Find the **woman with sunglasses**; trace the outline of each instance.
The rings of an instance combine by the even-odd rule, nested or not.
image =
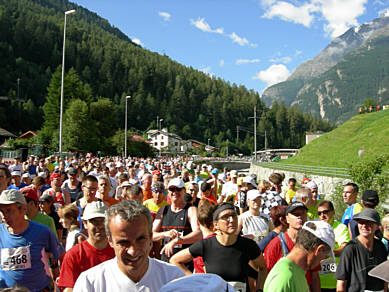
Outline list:
[[[181,268],[187,275],[192,274],[192,271],[186,268],[185,264],[200,256],[204,259],[206,273],[213,273],[218,275],[231,284],[235,290],[242,291],[250,291],[248,283],[248,267],[249,263],[257,269],[265,265],[261,259],[261,253],[259,248],[253,240],[239,236],[237,233],[238,225],[238,217],[232,204],[224,202],[218,204],[213,213],[213,219],[215,228],[217,232],[216,236],[201,240],[174,255],[169,262]],[[265,279],[261,279],[263,274],[259,273],[256,289],[262,288]]]

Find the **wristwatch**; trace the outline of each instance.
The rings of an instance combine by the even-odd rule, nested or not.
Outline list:
[[[183,244],[183,238],[181,237],[177,237],[177,243],[175,244]]]

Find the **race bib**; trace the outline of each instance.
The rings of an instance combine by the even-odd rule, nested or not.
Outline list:
[[[1,251],[1,262],[2,270],[6,271],[22,270],[31,268],[31,263],[30,246],[23,246],[25,247],[9,248],[2,248]]]
[[[246,292],[246,283],[240,282],[228,282],[233,288],[235,291],[240,292]]]
[[[336,263],[335,259],[331,258],[324,260],[321,263],[321,271],[319,271],[320,276],[321,275],[332,274],[336,272]]]

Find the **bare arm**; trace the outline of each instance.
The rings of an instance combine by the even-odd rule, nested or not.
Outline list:
[[[338,249],[334,249],[334,253],[335,257],[340,257],[341,254],[343,250],[347,244],[346,242],[342,244]]]
[[[185,248],[187,249],[182,250],[177,253],[170,259],[170,263],[175,265],[183,270],[186,275],[190,275],[193,273],[184,265],[187,263],[193,260],[193,258],[189,251],[189,248]]]
[[[241,231],[243,227],[243,222],[240,215],[239,217],[238,215],[238,227],[236,233],[237,234],[239,234]]]
[[[70,193],[65,189],[63,189],[62,192],[64,196],[65,205],[67,205],[71,203]]]
[[[320,283],[320,279],[319,275],[317,271],[311,271],[312,281],[311,285],[310,286],[310,291],[313,292],[320,292],[321,290]]]
[[[64,288],[63,291],[64,292],[72,292],[73,290],[73,288],[72,288],[66,287],[68,288]]]
[[[256,290],[261,289],[263,289],[266,278],[268,273],[265,261],[262,252],[261,255],[253,261],[254,266],[256,266],[258,270],[258,274]]]
[[[337,292],[346,292],[347,282],[347,280],[337,280],[337,284],[336,289]]]

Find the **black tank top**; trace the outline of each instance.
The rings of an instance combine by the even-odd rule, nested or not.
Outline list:
[[[188,210],[191,205],[187,203],[184,208],[180,211],[176,213],[177,212],[172,212],[170,205],[166,206],[163,211],[161,229],[163,232],[168,231],[172,229],[176,229],[180,233],[180,237],[184,236],[192,232],[192,230],[188,216]],[[186,248],[190,246],[190,244],[184,244],[174,248],[174,254],[181,250]],[[161,259],[168,262],[168,260],[163,253]],[[167,239],[163,240],[163,245],[171,240],[167,238]]]

